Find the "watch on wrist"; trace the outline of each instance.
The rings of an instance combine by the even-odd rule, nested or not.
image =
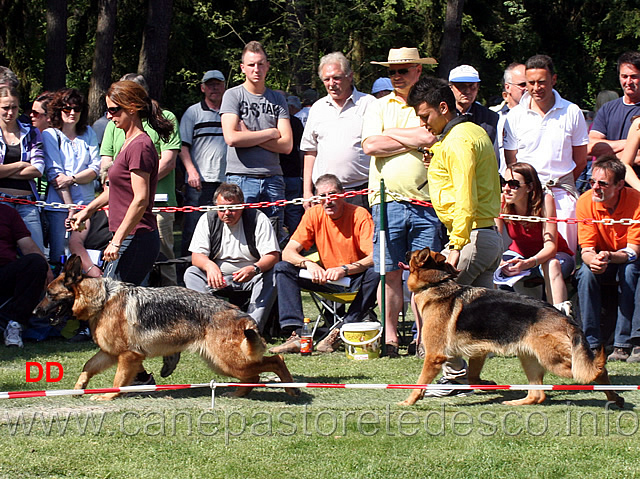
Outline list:
[[[254,272],[256,275],[261,274],[262,270],[261,269],[257,264],[253,264]]]
[[[342,265],[341,267],[344,271],[346,275],[349,275],[349,270],[347,266],[348,265]]]

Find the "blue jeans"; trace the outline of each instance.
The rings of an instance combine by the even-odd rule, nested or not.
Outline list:
[[[271,202],[285,199],[286,186],[282,175],[277,175],[261,178],[238,175],[227,175],[227,182],[238,185],[243,192],[246,203]],[[285,238],[283,227],[284,223],[284,208],[276,206],[271,206],[260,209],[270,218],[278,218],[278,225],[276,230],[277,236],[279,241]]]
[[[185,202],[185,206],[198,206],[215,205],[214,193],[221,184],[220,182],[202,182],[200,191],[186,184]],[[189,247],[197,222],[204,212],[193,212],[184,214],[182,233],[181,255],[185,256],[189,255]]]
[[[386,253],[385,257],[386,271],[393,271],[399,269],[398,262],[406,262],[406,253],[428,247],[434,251],[441,251],[443,244],[443,226],[432,207],[413,205],[407,202],[390,201],[386,203]],[[372,206],[372,214],[375,227],[373,236],[375,271],[380,272],[380,204]]]
[[[60,261],[61,256],[66,255],[67,244],[68,242],[66,235],[67,233],[65,225],[65,221],[68,216],[67,210],[61,210],[53,211],[45,210],[45,216],[49,229],[48,233],[49,249],[49,259],[52,264]]]
[[[104,271],[104,277],[130,283],[140,286],[145,278],[151,271],[156,260],[160,249],[160,243],[159,234],[157,230],[152,231],[138,231],[137,233],[128,235],[122,242],[120,250],[120,255],[118,259],[108,263]]]
[[[302,205],[294,204],[287,204],[284,209],[284,224],[288,231],[289,237],[295,231],[304,213],[304,209]],[[303,197],[303,188],[302,179],[298,177],[283,177],[285,184],[285,199],[292,200]]]
[[[628,348],[632,346],[630,340],[632,336],[640,339],[640,308],[635,309],[639,296],[637,289],[640,272],[640,260],[632,263],[616,264],[610,263],[605,272],[598,275],[594,274],[587,265],[583,264],[577,272],[576,276],[578,283],[579,308],[584,332],[591,348],[599,347],[602,343],[600,328],[601,310],[601,283],[606,282],[612,283],[618,280],[618,311],[614,337],[614,347]]]
[[[274,266],[277,288],[279,292],[278,298],[279,318],[281,328],[303,327],[303,320],[304,316],[301,297],[301,289],[323,292],[347,292],[358,291],[354,300],[350,305],[344,323],[362,321],[370,309],[375,306],[377,289],[380,277],[372,267],[359,274],[350,275],[351,282],[348,288],[329,284],[321,285],[299,276],[300,269],[289,262],[281,261]]]

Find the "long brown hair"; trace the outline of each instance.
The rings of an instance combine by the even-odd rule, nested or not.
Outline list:
[[[506,169],[513,174],[517,173],[523,176],[526,185],[531,185],[531,190],[528,194],[526,215],[542,217],[543,213],[544,199],[544,193],[537,172],[533,166],[527,163],[521,162],[517,162]],[[514,205],[502,204],[501,213],[512,215],[516,214]]]
[[[145,89],[139,84],[129,80],[123,80],[112,84],[106,94],[113,102],[127,110],[135,110],[142,119],[147,119],[150,125],[159,135],[163,141],[167,141],[174,129],[174,124],[163,116],[162,111],[157,102],[149,97]]]

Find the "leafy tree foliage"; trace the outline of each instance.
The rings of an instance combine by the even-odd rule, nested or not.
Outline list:
[[[469,63],[479,69],[482,79],[481,100],[500,94],[501,73],[510,62],[523,60],[536,53],[549,54],[555,61],[558,74],[558,89],[563,96],[585,107],[592,107],[596,93],[603,88],[619,90],[615,68],[616,59],[623,51],[639,49],[640,9],[626,0],[416,0],[262,0],[173,0],[162,103],[179,115],[200,97],[198,85],[203,72],[210,69],[221,69],[231,86],[243,81],[239,66],[241,49],[247,41],[257,39],[265,45],[271,64],[268,86],[298,93],[312,86],[322,94],[324,90],[317,76],[317,65],[321,56],[336,49],[342,51],[351,59],[357,87],[366,92],[377,77],[385,74],[385,69],[369,62],[386,58],[390,47],[417,46],[422,55],[439,58],[444,65],[436,72],[446,76],[449,64]],[[46,3],[41,0],[0,0],[0,17],[5,28],[0,29],[0,64],[10,66],[20,77],[23,96],[31,100],[45,85]],[[99,0],[67,0],[66,62],[63,66],[67,84],[87,92],[92,78]],[[118,0],[113,45],[111,80],[138,69],[149,0]],[[460,31],[460,48],[456,59],[440,58],[448,4],[463,4]]]

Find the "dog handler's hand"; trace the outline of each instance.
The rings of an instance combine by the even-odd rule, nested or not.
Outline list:
[[[112,241],[111,241],[105,249],[103,253],[103,258],[105,262],[114,261],[118,259],[120,255],[120,246]]]

